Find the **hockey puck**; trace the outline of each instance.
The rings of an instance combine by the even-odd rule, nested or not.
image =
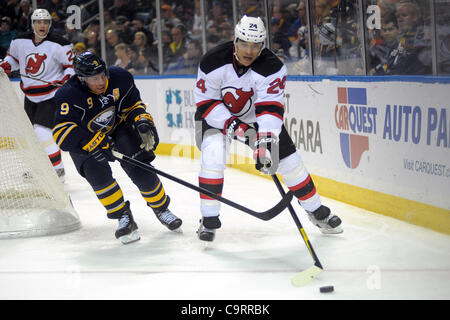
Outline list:
[[[324,287],[320,287],[320,292],[323,293],[327,293],[332,292],[334,291],[334,287],[332,286],[322,286]]]

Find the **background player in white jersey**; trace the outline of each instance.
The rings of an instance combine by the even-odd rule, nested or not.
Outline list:
[[[340,218],[330,212],[329,208],[321,204],[321,199],[304,164],[283,124],[284,104],[284,90],[286,78],[286,67],[272,52],[264,47],[266,35],[264,24],[260,18],[244,16],[235,27],[235,40],[222,44],[205,54],[202,58],[199,66],[194,94],[197,107],[196,116],[197,144],[201,150],[201,169],[199,175],[199,186],[221,195],[223,189],[224,173],[229,146],[231,139],[238,139],[247,144],[253,149],[257,169],[266,174],[281,174],[288,188],[293,191],[300,205],[305,209],[310,219],[324,233],[342,233]],[[212,241],[215,236],[215,230],[222,226],[219,218],[220,202],[200,193],[201,203],[200,207],[202,216],[197,234],[201,240]]]
[[[58,175],[63,178],[65,173],[60,150],[52,138],[53,121],[56,108],[53,98],[57,89],[74,74],[72,66],[73,55],[72,44],[62,37],[52,33],[50,30],[52,22],[52,17],[46,9],[36,9],[31,16],[32,30],[18,35],[11,43],[4,61],[0,62],[0,66],[9,74],[14,70],[20,69],[21,79],[20,86],[25,95],[24,107],[38,137],[42,143],[49,158]]]

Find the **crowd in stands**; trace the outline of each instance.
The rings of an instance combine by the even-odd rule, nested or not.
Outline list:
[[[368,12],[363,27],[359,17],[359,0],[310,0],[312,25],[312,40],[308,34],[307,8],[305,0],[270,0],[269,27],[271,32],[270,47],[288,66],[289,74],[311,74],[314,66],[314,74],[384,75],[399,74],[428,75],[432,73],[432,60],[429,0],[363,0],[364,10],[375,5],[374,20]],[[195,73],[202,53],[202,38],[200,1],[161,0],[162,33],[158,40],[155,1],[145,0],[104,0],[104,19],[106,46],[106,61],[108,65],[117,65],[125,68],[136,75],[158,75],[158,41],[162,43],[164,74]],[[87,0],[72,1],[62,0],[37,0],[38,7],[46,8],[53,17],[52,29],[72,42],[76,53],[86,50],[100,53],[100,29],[97,4],[86,6]],[[4,57],[11,40],[19,33],[30,29],[31,0],[1,0],[0,58]],[[234,27],[232,1],[206,1],[206,50],[226,41],[233,40]],[[449,23],[450,5],[442,0],[444,8],[437,13],[438,69],[442,74],[450,74],[450,31]],[[239,15],[264,16],[263,1],[249,0],[237,0]],[[68,17],[67,7],[71,5],[81,6],[82,24],[81,29],[73,29],[65,22]],[[362,43],[362,29],[366,34],[366,43]],[[313,50],[309,48],[311,42]]]

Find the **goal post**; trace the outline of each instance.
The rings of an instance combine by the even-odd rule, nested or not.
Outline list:
[[[77,230],[81,225],[78,215],[73,207],[69,196],[66,192],[40,142],[37,137],[20,101],[18,95],[4,71],[0,67],[0,88],[1,92],[0,105],[0,239],[49,235],[63,233]]]

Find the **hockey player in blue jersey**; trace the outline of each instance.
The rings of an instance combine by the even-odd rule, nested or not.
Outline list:
[[[80,175],[86,179],[105,208],[109,219],[118,219],[119,225],[114,236],[124,243],[134,242],[140,239],[137,226],[130,209],[130,201],[125,201],[121,188],[114,178],[109,163],[115,160],[111,152],[112,147],[125,155],[146,163],[153,161],[155,157],[154,152],[159,142],[158,134],[152,116],[146,112],[146,106],[141,100],[139,91],[135,85],[132,75],[127,71],[118,67],[108,67],[100,57],[90,52],[85,52],[75,58],[73,64],[76,75],[60,88],[55,96],[57,108],[53,130],[53,136],[60,149],[69,152]],[[157,175],[132,165],[121,163],[123,169],[138,188],[147,205],[152,208],[158,220],[170,230],[178,229],[183,222],[169,210],[170,199]]]

